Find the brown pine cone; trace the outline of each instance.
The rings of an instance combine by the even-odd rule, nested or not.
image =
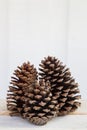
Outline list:
[[[18,115],[22,115],[24,110],[23,109],[25,97],[24,96],[24,92],[25,88],[34,82],[37,78],[37,72],[33,65],[31,65],[28,61],[27,63],[23,63],[22,66],[19,67],[18,65],[18,67],[14,72],[13,74],[15,75],[12,77],[11,76],[11,80],[8,92],[7,97],[7,107],[9,111],[10,109],[10,115],[14,116],[13,115],[17,116]]]
[[[48,57],[41,61],[40,67],[39,69],[40,71],[39,76],[40,74],[40,79],[45,79],[45,81],[49,80],[51,84],[51,89],[53,97],[53,99],[57,100],[57,104],[59,104],[59,109],[58,107],[57,115],[65,115],[75,110],[80,106],[80,102],[78,100],[82,97],[78,94],[79,92],[78,84],[76,83],[74,78],[72,77],[71,76],[70,70],[63,65],[61,61],[54,57],[48,56]]]
[[[28,119],[31,122],[37,125],[43,125],[47,123],[51,118],[55,117],[56,113],[56,111],[58,108],[57,104],[56,106],[55,104],[58,102],[54,100],[56,99],[52,99],[52,93],[50,92],[50,88],[51,88],[49,83],[48,80],[45,84],[44,80],[40,80],[42,81],[39,81],[39,83],[36,81],[27,88],[26,87],[25,94],[26,97],[24,109],[25,113],[24,112],[23,117]]]

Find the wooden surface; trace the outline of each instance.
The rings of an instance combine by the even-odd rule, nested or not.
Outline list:
[[[28,129],[30,128],[31,130],[34,129],[42,129],[40,130],[44,129],[44,130],[48,129],[48,128],[53,130],[53,128],[57,129],[58,130],[87,130],[87,101],[82,100],[82,102],[81,100],[82,104],[80,108],[76,111],[73,113],[72,113],[69,115],[61,117],[57,117],[48,122],[46,125],[42,126],[37,126],[30,123],[26,120],[23,119],[19,117],[10,117],[6,107],[6,103],[3,99],[1,102],[0,113],[0,127],[4,128],[2,129],[6,129],[8,128],[9,130],[11,129],[15,129],[16,127],[16,130],[19,129],[26,129],[24,128]]]

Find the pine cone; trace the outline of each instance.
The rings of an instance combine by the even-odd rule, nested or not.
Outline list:
[[[31,122],[37,125],[43,125],[47,123],[51,118],[55,117],[57,108],[57,107],[59,107],[54,105],[58,102],[53,99],[52,98],[52,93],[50,91],[51,88],[49,83],[48,80],[45,84],[44,80],[40,80],[42,81],[39,81],[39,83],[36,81],[28,87],[25,91],[25,95],[26,97],[24,109],[25,113],[24,112],[23,117],[28,119]]]
[[[72,77],[71,76],[70,70],[63,65],[61,61],[54,57],[48,56],[48,57],[41,61],[40,67],[39,69],[40,71],[39,76],[40,74],[40,79],[45,79],[45,81],[49,80],[51,84],[51,88],[52,94],[54,99],[57,100],[57,104],[59,104],[59,107],[57,112],[57,116],[60,115],[65,115],[69,113],[70,112],[75,111],[78,107],[79,105],[80,107],[80,102],[78,100],[82,97],[78,94],[79,92],[78,84],[76,83],[74,78]]]
[[[27,86],[28,86],[37,79],[37,72],[33,65],[29,65],[31,64],[28,62],[27,63],[23,63],[21,67],[18,66],[17,70],[15,70],[13,74],[15,75],[12,77],[11,78],[11,83],[10,81],[11,86],[9,86],[9,88],[7,96],[7,106],[8,110],[12,111],[10,113],[10,115],[14,116],[13,115],[17,116],[18,115],[22,115],[24,111],[23,109],[25,97],[24,96],[24,91]]]

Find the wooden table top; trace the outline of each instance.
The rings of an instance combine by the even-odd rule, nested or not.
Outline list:
[[[45,129],[44,130],[48,129],[48,128],[53,130],[53,128],[57,129],[58,130],[87,130],[87,101],[83,100],[81,100],[81,104],[82,103],[78,110],[74,112],[69,114],[70,115],[59,117],[57,117],[48,122],[46,125],[42,126],[38,126],[34,125],[23,119],[19,117],[10,117],[9,115],[9,111],[7,111],[6,105],[6,101],[4,100],[0,100],[1,101],[0,114],[0,128],[1,126],[4,130],[5,129],[9,128],[9,130],[13,128],[14,130],[16,127],[16,130],[18,129],[18,130],[22,128],[22,129],[26,129],[25,128],[29,130],[29,127],[32,130],[33,128],[33,130],[38,128],[38,130],[41,129],[41,130]]]

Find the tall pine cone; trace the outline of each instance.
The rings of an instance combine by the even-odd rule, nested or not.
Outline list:
[[[65,115],[77,109],[80,104],[80,102],[78,100],[82,97],[78,94],[79,92],[78,84],[76,83],[74,78],[70,76],[72,75],[71,74],[68,68],[62,64],[62,62],[56,58],[54,57],[48,56],[48,57],[41,61],[40,68],[39,67],[40,73],[39,72],[40,76],[40,79],[45,79],[45,81],[49,80],[51,84],[51,88],[52,94],[54,99],[57,100],[57,104],[59,104],[59,109],[58,107],[57,115]]]
[[[27,63],[23,63],[22,66],[19,67],[18,65],[18,67],[14,72],[13,74],[15,75],[12,77],[11,76],[11,80],[8,92],[7,97],[7,106],[8,110],[12,111],[10,113],[10,115],[21,115],[21,117],[24,111],[23,109],[25,97],[24,96],[24,91],[27,86],[28,86],[37,79],[37,72],[33,65],[31,65],[28,61]]]
[[[56,113],[57,108],[58,110],[58,105],[54,105],[58,102],[54,99],[52,99],[52,93],[50,91],[51,88],[49,83],[48,80],[45,84],[44,80],[40,80],[42,81],[39,81],[39,83],[36,81],[27,88],[26,87],[25,94],[26,98],[24,108],[25,114],[24,112],[23,117],[28,119],[31,122],[37,125],[42,125],[47,123],[51,118],[55,117]]]

